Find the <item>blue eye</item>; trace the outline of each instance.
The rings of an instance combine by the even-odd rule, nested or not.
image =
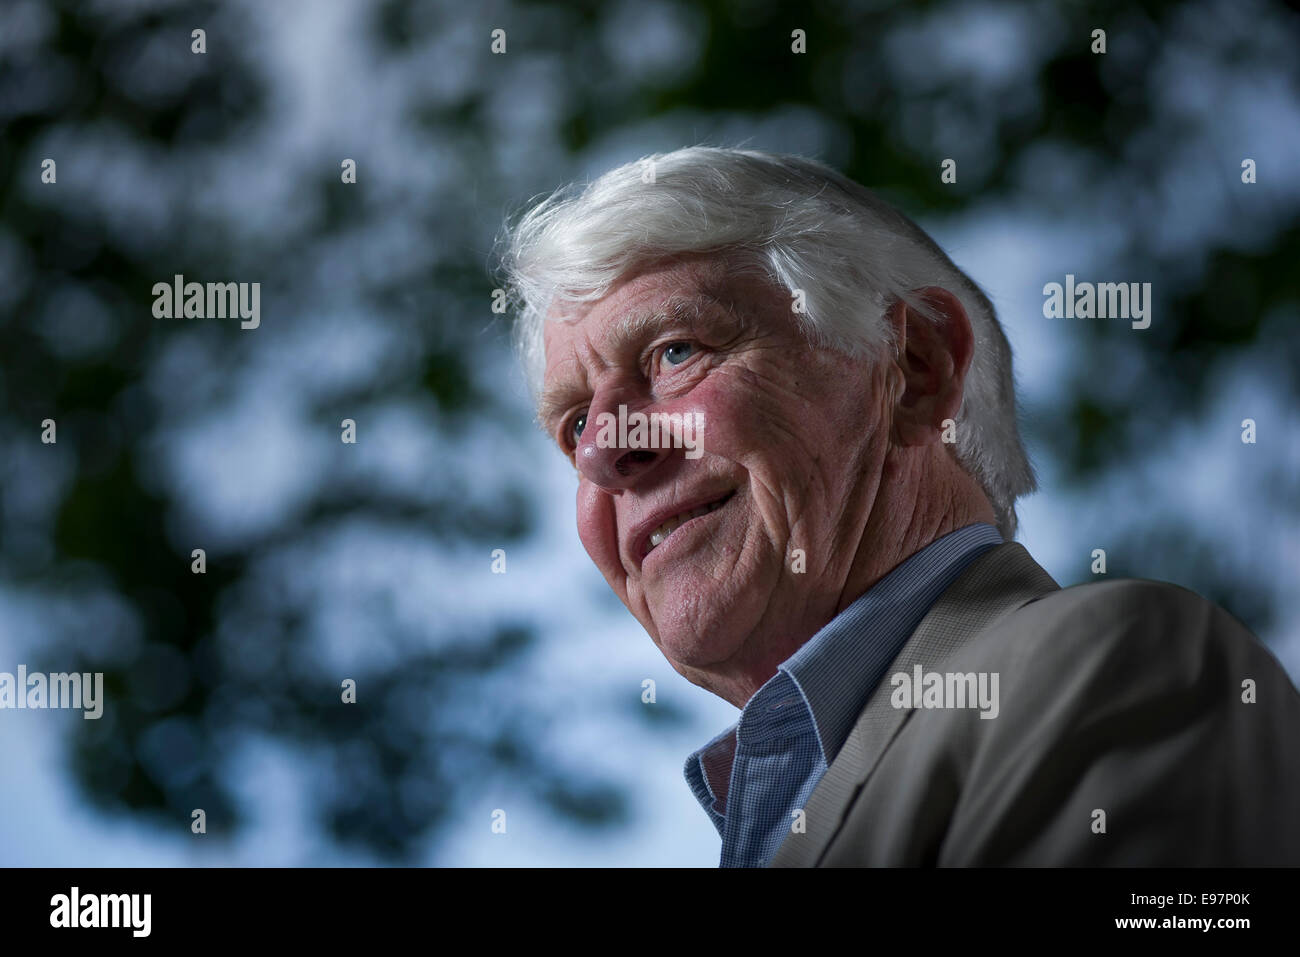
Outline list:
[[[572,434],[575,444],[585,428],[587,416],[585,412],[575,418],[571,427]]]
[[[663,357],[670,365],[674,366],[679,365],[691,356],[694,352],[694,347],[691,343],[683,341],[668,344],[665,348],[663,353]]]

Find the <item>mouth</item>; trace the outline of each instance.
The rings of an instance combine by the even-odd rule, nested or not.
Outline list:
[[[680,528],[687,523],[716,511],[725,505],[736,494],[734,489],[717,499],[680,512],[667,519],[649,532],[641,543],[640,558],[643,564],[647,556],[671,536]]]

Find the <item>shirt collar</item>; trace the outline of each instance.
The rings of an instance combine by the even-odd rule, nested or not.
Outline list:
[[[982,552],[1004,541],[995,526],[976,522],[935,540],[897,566],[802,645],[747,702],[739,722],[687,757],[686,781],[707,810],[715,800],[724,807],[737,730],[752,709],[768,706],[771,695],[787,693],[791,680],[811,716],[826,766],[830,765],[842,747],[866,701],[887,668],[935,601]]]
[[[888,667],[936,600],[980,553],[1004,541],[994,526],[977,522],[937,539],[896,567],[804,644],[778,668],[788,673],[798,687],[812,715],[825,760],[828,767],[842,747],[867,700]]]

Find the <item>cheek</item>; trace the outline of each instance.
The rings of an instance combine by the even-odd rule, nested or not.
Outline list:
[[[667,414],[698,415],[693,421],[702,423],[702,428],[697,429],[695,440],[706,458],[711,454],[734,460],[737,454],[753,444],[752,436],[746,434],[754,432],[753,396],[734,375],[720,370],[705,379],[685,396],[656,406],[658,410]]]
[[[618,551],[617,527],[612,499],[590,483],[584,480],[579,487],[576,504],[577,528],[580,540],[593,561],[608,579],[616,572],[621,573],[621,563]]]
[[[773,388],[750,369],[719,369],[693,390],[677,411],[699,411],[705,418],[700,441],[706,456],[713,455],[757,473],[755,477],[764,482],[774,481],[773,467],[782,472],[807,459],[807,449],[802,445],[800,408],[791,405],[800,401],[797,397],[788,396]]]

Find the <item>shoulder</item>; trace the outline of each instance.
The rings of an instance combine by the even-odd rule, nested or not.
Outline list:
[[[1079,677],[1099,670],[1119,686],[1140,682],[1189,686],[1201,683],[1209,675],[1222,675],[1249,666],[1264,668],[1270,678],[1287,680],[1281,666],[1257,637],[1224,609],[1195,592],[1170,583],[1139,579],[1117,579],[1074,586],[1048,593],[996,621],[970,642],[962,656],[1008,666],[1012,679],[1042,680],[1046,673],[1067,672]]]
[[[914,789],[944,809],[939,863],[1119,864],[1172,865],[1300,861],[1300,827],[1292,810],[1300,799],[1300,769],[1294,745],[1300,733],[1300,693],[1268,649],[1227,611],[1190,590],[1158,581],[1116,579],[1047,592],[990,623],[934,668],[978,688],[980,711],[950,705],[914,710],[899,738],[907,745],[895,755],[898,779],[913,770]],[[1104,810],[1110,829],[1105,840],[1092,827],[1098,810]]]

